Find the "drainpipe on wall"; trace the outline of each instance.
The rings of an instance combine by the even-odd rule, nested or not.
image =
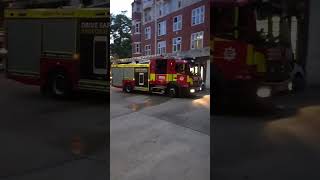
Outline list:
[[[157,17],[157,5],[155,1],[154,2],[155,7],[154,10],[154,14],[153,12],[154,16],[155,30],[154,36],[155,42],[154,40],[155,55],[156,55],[158,54],[157,49],[157,41],[158,31],[157,27],[158,29],[157,22],[158,18]]]

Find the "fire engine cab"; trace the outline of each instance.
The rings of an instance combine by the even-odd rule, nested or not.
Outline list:
[[[104,8],[84,8],[82,9],[31,9],[11,10],[5,10],[7,41],[6,45],[8,50],[6,65],[6,73],[8,78],[27,84],[40,86],[42,91],[60,97],[71,95],[71,91],[82,90],[106,93],[109,87],[107,79],[107,56],[108,9]]]
[[[188,95],[193,94],[203,89],[203,85],[201,77],[197,74],[191,72],[190,70],[192,67],[194,61],[190,58],[179,59],[175,58],[167,58],[160,57],[156,58],[153,58],[147,62],[143,63],[119,64],[114,64],[111,66],[112,86],[122,88],[125,92],[129,93],[135,90],[138,91],[142,91],[160,94],[167,94],[171,97],[176,97]]]
[[[255,0],[231,1],[211,0],[210,21],[212,25],[210,29],[211,33],[211,48],[213,72],[213,92],[214,98],[213,109],[222,109],[223,105],[249,101],[256,102],[262,102],[272,96],[281,92],[285,92],[298,89],[303,86],[303,83],[298,83],[298,78],[302,79],[304,75],[303,71],[296,70],[299,66],[295,61],[292,37],[292,28],[293,20],[292,16],[284,4],[274,1],[263,1]]]

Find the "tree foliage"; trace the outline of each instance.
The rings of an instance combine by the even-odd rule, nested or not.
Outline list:
[[[111,23],[110,27],[111,31],[110,36],[111,41],[110,48],[111,55],[115,58],[124,58],[131,57],[131,48],[132,50],[131,43],[131,28],[132,26],[131,19],[125,15],[125,11],[120,14],[115,15],[111,15]]]

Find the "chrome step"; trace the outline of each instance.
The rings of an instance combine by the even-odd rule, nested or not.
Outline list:
[[[164,86],[155,86],[157,87],[152,87],[151,90],[152,93],[157,94],[165,94],[165,91],[166,87]]]
[[[96,80],[82,79],[81,81],[80,79],[78,86],[79,84],[79,89],[84,90],[96,91],[103,92],[109,92],[110,88],[110,83],[108,81],[100,80]]]

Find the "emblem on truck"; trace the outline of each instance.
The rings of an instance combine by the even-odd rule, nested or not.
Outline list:
[[[236,52],[235,48],[231,47],[227,48],[226,48],[224,52],[224,59],[229,60],[227,61],[231,61],[235,59],[236,57]]]

